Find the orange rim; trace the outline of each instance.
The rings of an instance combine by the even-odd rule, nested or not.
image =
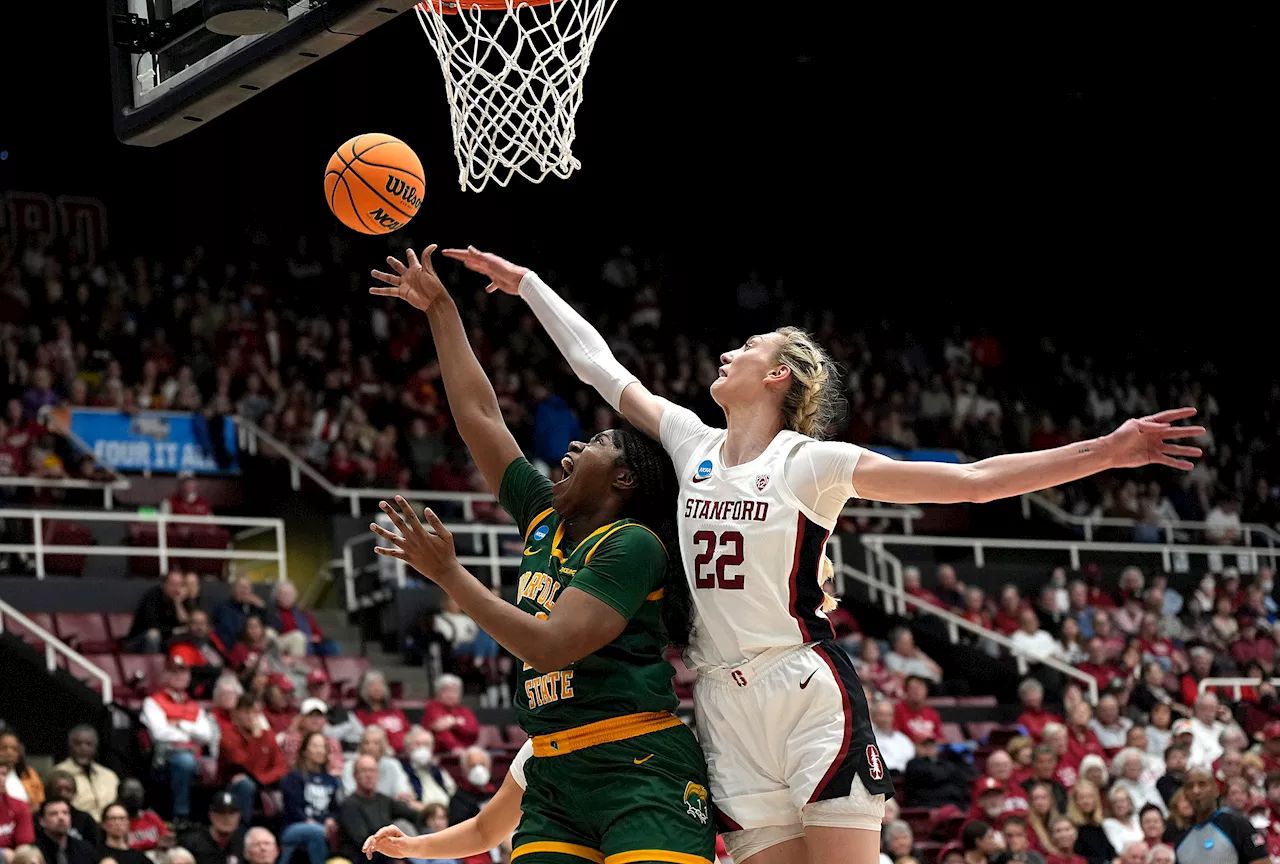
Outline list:
[[[433,12],[439,14],[458,14],[460,9],[479,8],[486,11],[493,11],[506,10],[508,6],[508,0],[424,0],[418,4],[417,8],[424,12]],[[538,6],[547,5],[560,0],[511,0],[510,5],[517,8],[521,6]]]

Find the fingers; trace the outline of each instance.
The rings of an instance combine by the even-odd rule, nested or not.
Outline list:
[[[437,248],[437,244],[431,244],[423,250],[422,257],[422,267],[430,272],[434,273],[434,267],[431,258]]]
[[[393,297],[399,297],[399,287],[388,287],[374,286],[369,289],[370,295]]]
[[[384,547],[374,547],[375,554],[407,561],[407,554],[404,550]]]
[[[401,284],[401,276],[377,270],[372,270],[371,275],[379,281],[386,283],[390,285],[397,286]],[[388,258],[389,262],[396,260]]]
[[[409,527],[405,522],[399,511],[392,507],[386,500],[379,502],[379,506],[388,516],[403,535],[407,535],[409,531]]]
[[[451,534],[431,508],[426,508],[425,515],[429,526],[437,535],[448,538]]]
[[[1176,420],[1188,418],[1195,415],[1198,410],[1194,407],[1183,407],[1159,412],[1144,419],[1162,423],[1169,423]]]
[[[406,257],[409,267],[415,267],[420,266],[416,253],[411,248],[406,250]]]
[[[1166,455],[1177,456],[1198,457],[1202,455],[1202,450],[1200,447],[1181,445],[1167,444],[1161,447],[1161,452]]]
[[[485,291],[486,293],[490,294],[498,290],[498,286],[494,282],[490,282],[488,286],[486,286]]]
[[[406,266],[393,256],[387,256],[386,261],[391,268],[396,274],[403,275],[408,268]]]
[[[1156,463],[1181,470],[1188,471],[1192,470],[1194,467],[1193,463],[1185,460],[1175,459],[1160,453],[1156,459]]]
[[[406,541],[403,536],[389,531],[375,523],[371,523],[370,527],[373,532],[382,538],[390,541],[399,547],[403,547]]]
[[[414,527],[421,527],[421,523],[413,507],[402,496],[396,495],[396,501],[405,519],[406,523],[412,521]]]
[[[1163,438],[1167,439],[1174,438],[1194,438],[1206,434],[1206,429],[1202,426],[1173,426],[1162,430],[1161,434]]]

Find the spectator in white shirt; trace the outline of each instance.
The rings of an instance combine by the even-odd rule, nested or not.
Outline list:
[[[891,635],[891,649],[885,659],[885,665],[891,672],[901,674],[907,677],[918,677],[934,683],[939,683],[942,679],[942,671],[940,666],[915,646],[912,632],[904,627],[896,629]]]
[[[916,756],[916,746],[910,737],[894,728],[894,709],[891,701],[883,700],[872,705],[870,714],[877,745],[885,765],[891,771],[904,772],[907,763]]]
[[[1115,695],[1107,694],[1099,698],[1094,719],[1090,721],[1089,728],[1094,732],[1104,749],[1112,751],[1125,747],[1127,731],[1133,726],[1132,721],[1120,715],[1119,705]]]
[[[1146,766],[1146,755],[1136,748],[1125,747],[1115,758],[1112,768],[1112,773],[1115,778],[1114,787],[1126,789],[1129,793],[1133,807],[1139,812],[1148,804],[1156,806],[1163,814],[1167,815],[1167,807],[1153,780],[1147,780],[1143,777]]]
[[[1033,609],[1024,609],[1019,616],[1020,629],[1012,634],[1010,638],[1016,650],[1032,662],[1042,662],[1047,659],[1059,657],[1063,648],[1052,635],[1040,629],[1038,617]]]
[[[186,823],[190,816],[190,792],[193,779],[199,769],[199,758],[215,736],[215,728],[207,713],[187,695],[191,674],[182,655],[171,655],[166,665],[163,688],[145,699],[142,704],[141,721],[149,733],[154,746],[154,762],[167,768],[171,786],[174,822]]]
[[[1207,542],[1217,545],[1235,545],[1239,540],[1241,533],[1241,522],[1236,501],[1228,496],[1223,496],[1210,511],[1206,518],[1206,525],[1205,534]]]
[[[1229,716],[1227,709],[1219,704],[1219,700],[1214,692],[1206,691],[1197,698],[1194,707],[1194,715],[1189,722],[1192,738],[1189,764],[1193,766],[1209,766],[1221,756],[1224,750],[1221,740],[1228,727],[1222,716],[1224,713]]]
[[[376,792],[407,804],[415,800],[411,784],[400,762],[395,758],[385,731],[381,726],[369,725],[364,730],[358,750],[348,758],[344,765],[342,781],[345,794],[352,795],[357,787],[354,772],[355,764],[359,757],[367,755],[377,760],[378,773]]]

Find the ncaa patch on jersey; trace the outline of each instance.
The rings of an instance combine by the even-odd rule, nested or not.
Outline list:
[[[532,537],[533,540],[537,541],[541,540],[547,536],[549,530],[548,526],[544,525],[537,528]]]
[[[767,487],[771,477],[767,474],[760,474],[755,479],[755,486],[758,492],[763,492]]]
[[[700,482],[706,480],[711,476],[713,468],[713,463],[709,459],[703,461],[698,465],[693,478],[693,482]]]

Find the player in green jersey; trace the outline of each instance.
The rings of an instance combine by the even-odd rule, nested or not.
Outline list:
[[[658,864],[706,864],[714,858],[715,832],[710,822],[705,761],[692,733],[672,712],[678,704],[664,652],[669,641],[687,641],[691,606],[672,519],[677,485],[666,454],[636,431],[615,429],[572,444],[562,463],[565,478],[554,485],[527,462],[503,421],[495,393],[469,345],[458,310],[430,267],[431,246],[419,258],[409,249],[406,264],[388,257],[393,273],[373,273],[390,287],[370,289],[375,295],[399,297],[428,314],[451,414],[481,473],[525,534],[525,547],[515,607],[494,596],[457,562],[450,533],[430,509],[424,526],[404,498],[380,503],[398,531],[371,526],[388,544],[377,553],[401,559],[442,587],[477,624],[522,661],[514,707],[522,727],[532,736],[522,769],[526,782],[512,858],[524,864]]]

